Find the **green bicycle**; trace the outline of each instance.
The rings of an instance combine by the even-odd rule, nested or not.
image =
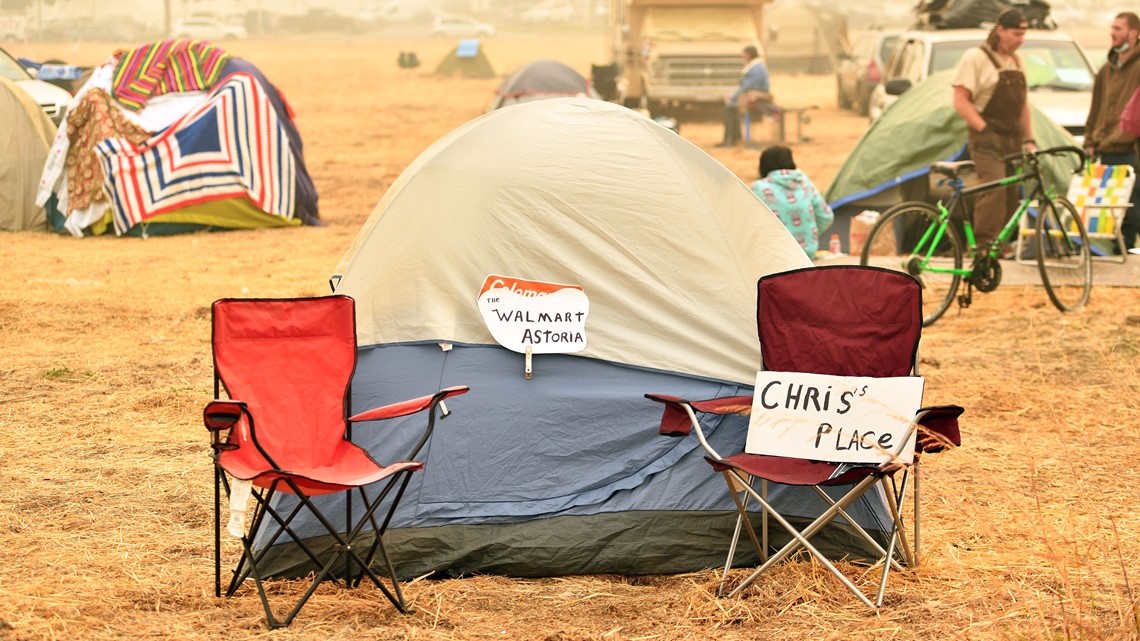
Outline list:
[[[1039,162],[1041,156],[1071,154],[1080,160],[1074,173],[1080,173],[1086,162],[1085,152],[1077,147],[1063,146],[1038,151],[1014,154],[1004,159],[1016,165],[1017,171],[1009,177],[966,187],[962,175],[974,170],[973,161],[941,162],[931,165],[931,171],[944,176],[952,194],[947,205],[912,201],[900,203],[883,212],[871,229],[862,250],[860,263],[904,271],[917,278],[923,285],[923,326],[929,326],[942,316],[956,298],[961,308],[971,305],[973,289],[991,293],[1001,284],[1002,268],[999,259],[1001,249],[1018,233],[1022,240],[1033,240],[1032,247],[1045,290],[1054,305],[1063,312],[1076,310],[1087,303],[1092,285],[1092,266],[1088,237],[1080,216],[1070,202],[1042,184]],[[971,217],[965,214],[964,196],[1022,183],[1030,183],[1016,210],[986,252],[979,256],[974,238]],[[978,255],[970,267],[963,267],[963,260]],[[1033,224],[1021,225],[1025,215],[1036,219]],[[957,295],[963,279],[966,283],[966,293]]]

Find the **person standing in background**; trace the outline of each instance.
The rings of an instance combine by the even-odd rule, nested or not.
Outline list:
[[[1008,8],[998,14],[994,28],[981,46],[967,50],[959,62],[953,84],[953,106],[968,126],[968,151],[975,165],[977,178],[982,183],[1007,177],[1007,168],[1003,158],[1020,150],[1035,151],[1024,62],[1017,52],[1024,40],[1029,21],[1020,9]],[[973,227],[979,254],[978,258],[987,254],[990,246],[1017,205],[1019,196],[1016,185],[977,194],[974,203]]]
[[[1113,20],[1110,30],[1111,45],[1106,62],[1096,74],[1089,114],[1087,118],[1084,143],[1090,157],[1106,165],[1131,165],[1137,169],[1137,138],[1120,128],[1120,119],[1125,107],[1135,91],[1140,87],[1140,56],[1136,55],[1140,38],[1140,18],[1134,12],[1122,12]],[[1140,180],[1134,184],[1131,197],[1132,207],[1127,210],[1120,226],[1126,250],[1134,246],[1140,229]]]

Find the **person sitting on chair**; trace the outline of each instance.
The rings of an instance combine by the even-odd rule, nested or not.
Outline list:
[[[814,259],[822,232],[832,224],[835,214],[806,174],[796,168],[791,150],[787,147],[775,145],[764,150],[760,156],[759,163],[760,179],[752,183],[751,189],[785,225],[810,258]]]
[[[768,92],[770,85],[769,72],[760,57],[757,47],[750,45],[743,48],[743,55],[745,62],[740,85],[734,93],[726,97],[723,111],[724,131],[724,139],[717,147],[732,147],[742,140],[740,110],[740,103],[741,95],[748,91]]]

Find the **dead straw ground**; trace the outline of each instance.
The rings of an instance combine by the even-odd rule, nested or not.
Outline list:
[[[232,48],[261,66],[284,90],[296,109],[327,227],[146,239],[76,239],[36,233],[6,234],[0,244],[0,441],[4,457],[0,512],[0,639],[445,639],[637,640],[642,639],[1140,639],[1140,520],[1133,510],[1140,491],[1140,327],[1123,321],[1140,313],[1140,290],[1100,287],[1086,310],[1069,316],[1056,313],[1038,287],[1004,287],[926,331],[922,349],[929,401],[963,403],[966,447],[936,457],[927,468],[923,567],[892,577],[885,607],[874,614],[848,597],[818,566],[787,563],[738,599],[716,599],[714,571],[675,576],[583,576],[525,580],[486,576],[446,581],[415,580],[406,587],[415,613],[398,616],[371,591],[320,590],[290,630],[268,632],[253,592],[223,601],[211,596],[210,463],[199,411],[211,394],[208,305],[219,296],[308,296],[327,292],[327,278],[372,207],[403,167],[440,135],[480,113],[498,81],[447,80],[428,74],[449,43],[390,38],[348,41],[245,41]],[[813,141],[795,146],[798,161],[823,186],[866,128],[863,120],[835,109],[830,78],[776,78],[786,102],[824,105],[812,126]],[[601,57],[601,37],[567,34],[503,36],[489,44],[503,70],[540,56],[563,59],[584,71]],[[716,122],[684,123],[681,131],[747,181],[755,178],[755,151],[712,149],[720,134]],[[107,54],[105,45],[16,46],[19,55],[95,64]],[[393,63],[404,48],[418,50],[427,70],[399,72]]]

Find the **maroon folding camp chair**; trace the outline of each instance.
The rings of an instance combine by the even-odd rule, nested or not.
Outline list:
[[[736,595],[770,567],[802,548],[808,551],[864,603],[874,608],[881,605],[889,570],[901,568],[895,548],[910,567],[917,565],[919,538],[919,463],[921,455],[961,444],[957,419],[964,410],[956,405],[921,408],[909,428],[917,431],[914,462],[906,465],[897,458],[886,464],[843,464],[743,453],[723,457],[708,444],[697,414],[749,414],[753,408],[751,395],[694,401],[651,393],[647,398],[666,404],[659,431],[667,436],[685,436],[695,431],[711,465],[724,475],[739,514],[718,592],[722,594],[742,530],[746,532],[763,563],[728,596]],[[825,266],[785,272],[761,278],[758,283],[758,324],[762,370],[846,376],[892,377],[917,375],[917,351],[922,325],[921,286],[914,278],[899,272],[860,266]],[[875,550],[883,566],[877,596],[874,603],[810,542],[811,537],[833,522],[840,517]],[[811,487],[829,504],[825,511],[807,526],[799,530],[768,501],[768,482]],[[892,518],[886,549],[845,513],[845,509],[876,486],[881,487]],[[901,506],[914,470],[914,550],[906,543]],[[769,557],[768,515],[791,535],[791,540]],[[762,506],[761,536],[757,536],[746,512],[749,498]],[[850,487],[837,501],[831,498],[822,488]],[[759,492],[753,487],[754,479],[761,480]]]
[[[396,573],[383,544],[383,535],[413,472],[424,466],[413,459],[432,433],[438,409],[446,417],[444,399],[467,392],[467,387],[449,387],[432,394],[348,416],[349,385],[356,366],[355,301],[346,296],[289,299],[221,299],[213,304],[213,348],[215,371],[215,399],[204,408],[204,424],[212,432],[215,466],[215,594],[221,596],[220,552],[222,488],[228,498],[233,487],[251,480],[254,509],[250,525],[241,537],[243,552],[225,594],[228,598],[252,575],[271,628],[288,626],[321,582],[327,579],[355,588],[366,575],[401,613],[407,611]],[[265,553],[283,534],[288,535],[320,570],[296,605],[280,621],[275,617],[265,592],[260,564]],[[427,426],[406,460],[382,465],[346,437],[351,424],[407,416],[427,409]],[[339,529],[318,509],[311,497],[357,489],[365,509],[355,522]],[[310,510],[335,542],[328,558],[323,559],[289,527],[291,520],[304,509]],[[285,510],[272,500],[277,492],[296,495],[296,503]],[[386,586],[371,566],[378,553],[391,587]],[[377,521],[377,508],[391,497],[384,520]],[[260,534],[263,549],[255,551],[252,541]],[[334,576],[333,570],[343,561],[344,576]],[[378,491],[365,492],[369,484],[377,484]],[[219,397],[223,385],[229,400]]]

